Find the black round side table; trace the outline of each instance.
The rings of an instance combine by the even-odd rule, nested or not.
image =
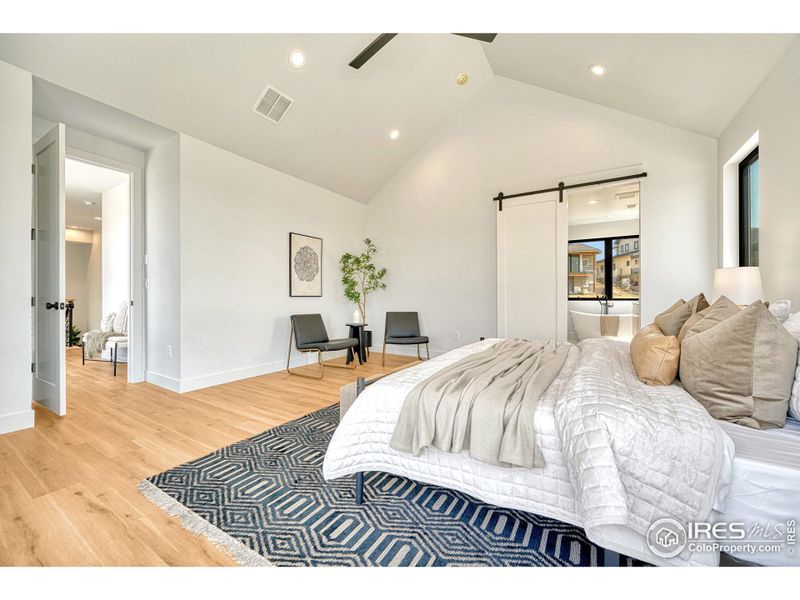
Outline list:
[[[345,323],[349,328],[348,337],[358,339],[358,346],[354,349],[358,353],[359,363],[363,364],[367,362],[367,358],[365,334],[364,334],[367,323]],[[346,363],[349,364],[354,358],[353,349],[348,349]]]

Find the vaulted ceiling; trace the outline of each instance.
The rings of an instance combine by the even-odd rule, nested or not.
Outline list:
[[[795,35],[584,35],[500,34],[491,45],[447,34],[399,34],[358,71],[347,65],[376,35],[368,34],[0,35],[0,59],[15,64],[48,81],[174,131],[180,131],[361,202],[368,202],[434,134],[497,74],[711,136],[718,135],[790,45]],[[268,83],[296,101],[277,126],[250,110]],[[306,52],[307,64],[300,71],[289,66],[288,55],[296,47]],[[598,79],[586,69],[593,62],[607,66],[607,75]],[[39,104],[57,121],[59,100]],[[469,73],[469,82],[462,86],[455,82],[460,73]],[[397,140],[388,139],[392,128],[401,132]]]
[[[375,36],[371,34],[316,35],[0,35],[0,59],[18,65],[40,77],[173,130],[180,131],[361,202],[367,202],[476,91],[493,76],[480,42],[451,35],[399,35],[358,71],[347,65]],[[278,126],[250,111],[268,83],[296,101]],[[307,55],[307,65],[300,71],[289,66],[288,54],[298,47]],[[455,78],[464,71],[470,74],[469,85],[458,86]],[[401,133],[396,141],[389,140],[391,128]]]
[[[718,137],[795,39],[796,34],[584,34],[504,34],[485,49],[495,74],[507,77],[713,137]],[[592,64],[602,64],[607,70],[606,76],[596,77],[587,70]]]

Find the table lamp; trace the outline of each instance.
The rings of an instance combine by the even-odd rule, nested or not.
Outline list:
[[[719,268],[715,270],[713,292],[715,300],[723,295],[739,306],[745,306],[763,298],[763,287],[759,267],[732,267],[730,268]]]

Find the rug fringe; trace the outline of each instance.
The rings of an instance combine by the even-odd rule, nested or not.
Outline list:
[[[268,560],[204,519],[164,492],[148,480],[142,480],[136,488],[151,502],[160,508],[169,516],[177,517],[184,528],[198,536],[202,535],[233,558],[240,566],[253,567],[274,566]]]

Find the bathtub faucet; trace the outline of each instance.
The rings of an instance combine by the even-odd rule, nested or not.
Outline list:
[[[610,304],[607,296],[605,295],[596,295],[597,299],[601,306],[601,314],[606,315],[608,314],[608,309]]]

